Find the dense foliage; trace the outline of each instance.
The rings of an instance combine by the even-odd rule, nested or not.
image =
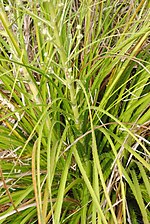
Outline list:
[[[96,224],[141,223],[148,224],[150,220],[150,181],[149,177],[150,165],[150,111],[150,51],[150,17],[149,10],[150,4],[148,0],[104,0],[61,0],[44,1],[32,0],[28,1],[20,0],[1,0],[0,7],[0,50],[0,156],[0,223],[23,224],[31,223],[74,224]]]

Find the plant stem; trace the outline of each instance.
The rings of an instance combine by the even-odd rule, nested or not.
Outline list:
[[[75,123],[77,129],[80,130],[79,115],[77,103],[76,98],[76,92],[74,87],[73,76],[71,76],[68,70],[69,69],[67,63],[67,58],[66,53],[64,48],[59,34],[57,25],[55,21],[57,16],[56,17],[55,9],[52,3],[49,3],[50,7],[49,6],[51,18],[51,22],[53,29],[53,31],[55,39],[55,44],[60,56],[64,72],[65,72],[66,84],[66,85],[68,88],[70,93],[70,97],[71,101],[72,109],[74,115]]]

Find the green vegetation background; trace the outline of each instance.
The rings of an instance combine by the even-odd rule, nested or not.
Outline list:
[[[0,128],[0,223],[23,224],[31,223],[74,224],[95,224],[142,223],[146,224],[150,223],[150,181],[149,177],[150,165],[150,108],[150,24],[149,1],[141,0],[61,0],[42,1],[34,0],[27,1],[15,0],[0,0]]]

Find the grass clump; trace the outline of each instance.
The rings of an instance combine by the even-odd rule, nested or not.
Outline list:
[[[41,223],[67,223],[71,224],[102,223],[141,223],[148,224],[150,220],[149,204],[150,194],[150,184],[148,176],[150,167],[149,162],[149,123],[150,89],[149,80],[150,74],[149,51],[150,19],[148,8],[149,2],[144,0],[140,1],[95,1],[91,0],[73,1],[39,1],[35,0],[27,1],[2,1],[0,15],[0,45],[1,49],[0,62],[0,106],[1,112],[0,123],[0,154],[1,164],[0,169],[1,177],[0,216],[0,223]]]

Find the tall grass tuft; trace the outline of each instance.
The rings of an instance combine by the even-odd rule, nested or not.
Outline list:
[[[0,7],[0,97],[0,202],[0,224],[4,223],[21,224],[31,223],[48,224],[85,224],[89,223],[96,224],[141,223],[148,224],[150,220],[150,181],[148,176],[150,169],[150,134],[150,111],[150,64],[149,60],[150,34],[150,26],[149,1],[145,0],[123,1],[113,0],[100,1],[94,0],[61,0],[43,1],[33,0],[28,1],[14,0],[1,0]]]

